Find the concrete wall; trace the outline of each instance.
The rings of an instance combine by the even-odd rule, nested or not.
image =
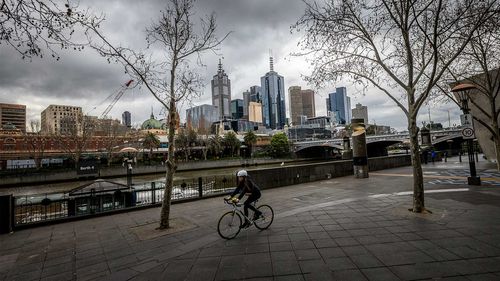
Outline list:
[[[266,188],[271,187],[283,186],[344,176],[353,175],[353,169],[352,160],[323,162],[325,163],[302,164],[298,163],[294,165],[292,161],[288,160],[287,164],[283,167],[275,168],[265,168],[253,171],[251,175],[259,185]],[[283,162],[282,160],[272,159],[253,159],[245,161],[246,160],[208,161],[202,161],[179,163],[178,171],[187,170],[196,170],[229,167],[240,167],[246,165],[258,165]],[[36,174],[10,177],[3,177],[0,181],[0,186],[8,186],[33,183],[66,181],[78,178],[75,171],[51,173]],[[410,155],[399,155],[395,156],[369,158],[368,163],[369,171],[373,171],[411,165],[411,160]],[[134,168],[133,175],[143,174],[165,173],[165,166],[142,166]],[[100,173],[101,178],[125,176],[125,167],[103,168]]]
[[[251,176],[262,189],[304,183],[338,177],[353,175],[353,165],[352,160],[339,161],[311,164],[296,165],[274,168],[261,169],[251,172]],[[393,156],[370,158],[368,160],[369,171],[374,171],[411,165],[411,155],[398,155]]]
[[[8,176],[2,176],[0,180],[0,186],[11,186],[27,184],[40,183],[61,182],[74,180],[79,177],[75,170],[72,171],[60,172],[47,172]],[[289,159],[286,160],[282,159],[239,159],[237,160],[211,161],[202,161],[180,162],[178,165],[178,171],[197,170],[232,167],[237,167],[278,163],[284,162],[288,163],[294,161]],[[125,167],[101,167],[99,178],[126,177],[126,172]],[[155,166],[138,166],[133,168],[133,175],[156,174],[165,173],[166,166],[162,165]]]

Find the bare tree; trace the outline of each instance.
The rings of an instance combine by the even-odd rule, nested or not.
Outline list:
[[[85,42],[75,42],[72,37],[75,31],[76,25],[81,22],[88,23],[100,21],[100,18],[87,13],[86,11],[80,12],[77,6],[68,1],[63,6],[52,0],[47,1],[37,0],[0,0],[0,44],[5,43],[9,45],[20,54],[23,59],[30,59],[33,57],[43,57],[46,51],[54,58],[60,60],[56,49],[65,49],[72,48],[76,50],[81,50],[85,47]]]
[[[108,166],[110,166],[112,162],[113,158],[113,153],[117,146],[123,142],[126,128],[120,124],[117,120],[107,119],[100,121],[103,122],[101,130],[103,134],[101,138],[103,148],[105,148],[108,161]]]
[[[207,157],[209,149],[208,137],[205,135],[203,136],[199,136],[198,140],[197,141],[201,147],[202,153],[204,160],[207,160]]]
[[[37,170],[41,167],[41,161],[43,158],[45,153],[46,147],[48,144],[49,140],[48,136],[44,134],[41,130],[41,125],[39,120],[30,120],[30,132],[26,132],[24,136],[26,147],[31,157],[34,159]]]
[[[306,55],[315,57],[311,63],[314,69],[307,80],[321,87],[326,83],[338,81],[345,76],[366,89],[369,85],[374,87],[387,95],[406,115],[410,137],[413,171],[413,212],[421,212],[425,209],[423,180],[418,139],[417,115],[438,82],[442,80],[448,66],[454,62],[475,35],[475,31],[498,10],[498,0],[406,0],[400,1],[378,0],[329,0],[324,4],[308,3],[305,13],[293,27],[295,30],[304,31],[305,35],[301,43]]]
[[[214,13],[196,23],[193,19],[194,0],[169,0],[166,8],[159,20],[146,30],[147,35],[146,39],[149,46],[158,45],[162,53],[160,57],[166,60],[159,63],[154,63],[150,56],[135,52],[131,49],[113,45],[99,29],[99,23],[85,24],[92,47],[110,61],[116,61],[123,64],[127,72],[137,81],[141,84],[165,107],[168,114],[168,154],[166,162],[166,181],[159,229],[169,228],[169,221],[173,178],[178,165],[175,156],[175,132],[178,121],[177,104],[193,95],[198,94],[202,84],[201,78],[190,66],[192,58],[200,62],[200,55],[207,51],[214,51],[229,34],[225,35],[220,41],[216,37],[216,18]]]
[[[469,100],[473,106],[472,105],[472,110],[477,109],[481,115],[486,116],[485,120],[474,115],[474,120],[479,123],[491,133],[491,138],[494,142],[497,167],[497,170],[500,171],[500,132],[499,123],[500,109],[499,105],[500,81],[500,65],[495,66],[498,68],[489,70],[489,68],[485,65],[484,72],[483,74],[472,76],[465,80],[465,82],[472,83],[476,86],[474,93],[481,95],[486,98],[484,103],[484,99],[472,97]],[[494,56],[498,56],[498,50]]]
[[[461,56],[462,60],[452,65],[449,69],[451,76],[455,79],[453,84],[460,83],[469,83],[475,85],[475,90],[471,92],[472,95],[469,100],[472,106],[469,106],[482,117],[474,116],[472,117],[485,128],[491,135],[493,141],[497,163],[497,170],[500,170],[500,131],[499,127],[500,107],[500,55],[500,13],[486,21],[482,27],[476,30],[476,35],[472,38]],[[448,81],[438,88],[453,101],[457,101],[449,94]]]
[[[87,149],[88,143],[92,139],[94,130],[95,122],[87,116],[80,115],[75,117],[69,116],[62,118],[60,122],[60,128],[56,133],[57,137],[56,139],[59,143],[60,148],[71,157],[75,164],[76,168],[82,155]]]
[[[175,139],[176,144],[177,148],[177,152],[182,152],[182,154],[184,154],[185,161],[187,162],[189,157],[189,142],[186,130],[184,129],[180,129]]]

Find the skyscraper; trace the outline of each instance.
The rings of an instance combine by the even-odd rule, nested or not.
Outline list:
[[[0,103],[0,130],[4,126],[8,124],[14,125],[18,129],[25,133],[26,129],[26,105],[14,104],[10,104]]]
[[[212,105],[218,107],[219,113],[219,118],[222,119],[226,118],[231,118],[231,112],[230,108],[231,98],[231,85],[230,80],[227,75],[223,70],[221,60],[219,60],[218,73],[212,77],[214,78],[211,80],[212,92]]]
[[[256,85],[250,87],[250,101],[253,102],[257,102],[261,103],[262,101],[261,87]]]
[[[206,130],[210,129],[212,123],[218,121],[219,117],[218,112],[219,114],[218,108],[212,105],[205,104],[189,108],[186,111],[186,116],[190,121],[192,127],[198,130],[202,129]]]
[[[274,129],[283,129],[286,122],[285,94],[284,89],[284,78],[276,72],[274,70],[272,57],[270,57],[270,71],[261,78],[263,114],[263,122],[265,126]]]
[[[244,113],[244,101],[241,99],[235,99],[231,101],[231,113],[232,119],[239,119],[243,117]]]
[[[355,108],[352,109],[352,118],[360,118],[364,119],[364,124],[367,125],[368,123],[368,115],[367,106],[363,106],[362,104],[358,103]]]
[[[122,113],[122,125],[126,126],[127,128],[131,128],[131,113],[127,111],[126,111]]]
[[[327,110],[335,114],[337,121],[341,124],[349,124],[352,118],[351,112],[351,108],[350,97],[347,96],[346,89],[345,87],[338,87],[335,92],[329,94],[328,98],[326,100],[327,106]]]
[[[246,91],[244,92],[243,93],[243,118],[244,118],[248,119],[250,98],[250,91]]]
[[[315,117],[315,112],[314,91],[309,89],[303,91],[300,86],[293,86],[289,88],[290,113],[292,124],[295,125],[301,125],[301,116],[305,116],[309,118]]]
[[[260,123],[258,124],[262,123],[262,104],[257,102],[250,102],[249,105],[249,115],[248,120],[251,122]]]

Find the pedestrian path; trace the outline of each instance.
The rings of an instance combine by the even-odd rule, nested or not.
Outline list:
[[[271,228],[261,232],[252,227],[241,232],[236,239],[225,241],[217,235],[216,226],[218,218],[226,210],[221,197],[172,205],[173,230],[169,234],[145,235],[135,230],[141,229],[153,232],[159,217],[160,208],[155,208],[80,221],[24,230],[0,237],[0,280],[276,280],[432,280],[500,280],[500,186],[470,187],[466,185],[429,184],[429,180],[437,180],[426,176],[426,208],[432,212],[417,214],[408,211],[412,206],[412,181],[411,168],[407,167],[371,173],[368,179],[357,179],[346,177],[266,190],[260,203],[273,205],[276,216]],[[461,176],[450,169],[445,175],[441,167],[434,169],[426,167],[425,171],[436,172],[438,176]]]

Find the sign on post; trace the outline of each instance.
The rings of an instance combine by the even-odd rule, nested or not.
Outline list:
[[[472,116],[471,114],[463,114],[459,117],[461,117],[461,123],[463,127],[461,134],[462,133],[463,140],[464,139],[474,139],[475,137],[474,131],[473,127]]]
[[[459,117],[461,118],[461,122],[462,126],[467,127],[471,127],[473,126],[472,119],[472,115],[470,114],[463,114]]]

